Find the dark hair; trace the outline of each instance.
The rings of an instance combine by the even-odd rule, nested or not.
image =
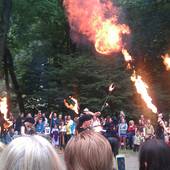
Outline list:
[[[139,155],[140,163],[139,170],[170,170],[170,147],[162,140],[155,139],[151,139],[147,141],[141,146],[141,147]]]

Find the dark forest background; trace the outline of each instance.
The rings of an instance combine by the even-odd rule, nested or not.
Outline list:
[[[0,21],[0,89],[2,97],[5,91],[7,92],[9,107],[14,113],[23,112],[35,112],[39,110],[50,112],[51,110],[65,113],[68,112],[63,103],[63,99],[72,93],[79,101],[81,110],[87,107],[93,111],[99,111],[108,93],[108,87],[113,81],[117,87],[109,97],[108,102],[109,106],[103,110],[103,114],[117,114],[120,110],[124,110],[128,117],[136,119],[142,113],[152,118],[153,113],[147,109],[145,104],[137,93],[135,88],[130,79],[131,73],[126,70],[126,63],[124,63],[122,54],[115,54],[111,56],[104,57],[96,53],[91,45],[80,46],[72,42],[69,33],[69,26],[61,0],[0,0],[0,12],[1,16]],[[168,116],[170,112],[170,72],[166,71],[161,55],[167,53],[170,48],[170,2],[167,0],[158,1],[154,0],[114,0],[114,4],[118,6],[123,12],[125,17],[125,21],[131,29],[131,35],[129,40],[128,49],[130,53],[135,59],[135,64],[138,72],[149,86],[149,93],[152,97],[155,104],[160,112],[164,112]]]

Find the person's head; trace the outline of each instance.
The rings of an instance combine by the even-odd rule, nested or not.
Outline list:
[[[129,123],[130,126],[134,126],[134,121],[132,120],[130,120]]]
[[[53,114],[54,119],[55,118],[57,118],[57,113],[55,111]]]
[[[71,116],[69,114],[67,118],[69,120],[71,120]]]
[[[61,163],[58,155],[55,150],[52,146],[47,140],[42,137],[38,136],[34,135],[36,136],[31,136],[19,137],[13,140],[3,151],[0,158],[0,162],[4,162],[0,164],[0,169],[3,170],[11,170],[9,169],[16,170],[62,170],[63,165]]]
[[[125,117],[125,115],[124,111],[120,111],[120,117]]]
[[[169,170],[170,168],[170,147],[162,140],[155,139],[151,139],[147,141],[141,146],[139,157],[140,161],[140,166],[139,170]]]
[[[142,114],[141,113],[140,117],[143,121],[144,118],[144,115]]]
[[[92,120],[93,116],[91,115],[85,114],[87,115],[83,115],[79,118],[78,125],[80,127],[87,128],[91,126],[92,122]]]
[[[140,118],[138,122],[139,124],[140,126],[142,124],[142,120]]]
[[[59,114],[58,118],[61,120],[62,118],[62,114]]]
[[[66,146],[65,151],[65,155],[64,155],[66,163],[66,165],[68,170],[112,170],[113,168],[113,156],[111,147],[109,143],[105,137],[100,134],[90,130],[86,130],[71,139]]]
[[[151,120],[149,118],[147,121],[147,125],[151,125]]]

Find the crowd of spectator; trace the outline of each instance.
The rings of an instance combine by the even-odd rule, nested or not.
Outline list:
[[[0,143],[0,161],[5,162],[0,165],[0,170],[10,169],[14,169],[18,170],[23,169],[25,170],[30,169],[38,170],[47,169],[52,169],[56,170],[61,169],[65,170],[65,165],[68,170],[73,170],[78,169],[87,170],[94,169],[98,170],[113,169],[113,155],[116,156],[120,147],[123,149],[132,149],[135,151],[139,151],[140,170],[157,170],[163,168],[166,170],[170,169],[170,150],[169,143],[170,125],[168,125],[168,121],[165,121],[161,113],[157,115],[156,126],[153,126],[151,120],[144,117],[142,114],[136,124],[134,120],[128,120],[122,110],[116,119],[110,116],[104,117],[101,116],[100,112],[91,112],[86,108],[80,116],[73,119],[70,115],[63,116],[52,111],[49,116],[48,116],[40,111],[33,116],[29,112],[25,117],[22,113],[16,119],[11,115],[10,121],[14,124],[9,128],[4,130],[1,125],[1,141],[4,143]],[[56,151],[56,147],[65,150],[65,162],[63,165]]]
[[[151,120],[144,117],[144,115],[140,115],[138,122],[131,120],[127,121],[127,119],[124,112],[121,110],[119,115],[116,119],[111,117],[112,116],[102,117],[98,111],[94,113],[85,108],[80,116],[73,119],[70,115],[66,115],[58,114],[55,112],[51,112],[48,117],[45,113],[39,112],[33,116],[29,112],[25,117],[22,113],[15,119],[11,113],[10,121],[13,121],[13,125],[10,128],[6,129],[1,128],[1,139],[6,145],[13,139],[21,135],[32,134],[38,134],[47,138],[51,141],[52,145],[61,149],[63,149],[70,139],[73,136],[77,133],[79,133],[85,129],[89,128],[94,130],[94,131],[102,133],[110,142],[110,143],[114,143],[112,149],[115,149],[115,145],[124,149],[133,149],[134,151],[138,151],[141,144],[145,141],[156,137],[156,138],[164,140],[168,145],[169,143],[170,125],[170,121],[163,121],[163,115],[161,114],[158,115],[156,126],[153,126]],[[117,140],[119,144],[116,144]],[[116,150],[116,155],[118,152]]]

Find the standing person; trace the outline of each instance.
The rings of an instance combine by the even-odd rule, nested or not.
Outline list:
[[[45,128],[44,123],[41,117],[38,121],[37,125],[36,123],[36,128],[35,129],[37,133],[42,133],[40,134],[44,133]]]
[[[152,120],[148,119],[146,124],[145,127],[145,138],[146,140],[150,139],[154,137],[154,128],[151,123],[151,121]]]
[[[52,111],[49,117],[50,121],[50,126],[52,131],[52,127],[53,129],[54,127],[58,122],[57,117],[57,113],[55,112],[53,113]]]
[[[68,115],[66,125],[66,145],[68,141],[69,141],[73,134],[73,128],[74,124],[73,120],[72,120],[70,115]]]
[[[47,126],[48,124],[48,120],[46,116],[46,113],[42,113],[42,118],[41,116],[43,123],[44,121],[44,126]]]
[[[144,127],[146,123],[145,118],[143,114],[141,114],[140,117],[141,122]]]
[[[144,137],[144,128],[145,128],[144,124],[143,124],[141,119],[140,118],[137,125],[137,129]]]
[[[129,123],[127,136],[129,148],[132,149],[133,147],[133,141],[135,134],[136,128],[135,124],[133,120],[130,120]]]
[[[64,128],[64,121],[62,117],[62,114],[59,114],[58,118],[58,122],[59,136],[59,145],[61,150],[64,146],[64,134],[65,136],[64,131],[65,133]]]
[[[107,139],[109,142],[111,146],[112,150],[112,151],[114,154],[115,157],[118,153],[119,151],[119,137],[117,133],[117,128],[110,116],[107,116],[105,123],[105,125],[103,127],[106,132],[102,134],[107,138]]]
[[[59,141],[60,139],[59,143],[61,151],[65,146],[65,142],[66,132],[66,127],[64,123],[64,120],[59,128]]]
[[[159,116],[158,117],[156,131],[156,138],[158,139],[165,140],[164,131],[166,129],[163,119],[163,114],[161,113],[157,115]]]
[[[121,119],[125,119],[125,115],[124,111],[120,111],[119,118],[119,123],[123,120]]]
[[[51,132],[52,144],[54,147],[59,146],[59,130],[56,124],[55,123],[54,127]]]
[[[28,135],[29,134],[30,135],[35,133],[35,125],[34,127],[35,121],[33,117],[32,117],[31,113],[28,113],[22,126],[21,127],[21,135]]]
[[[24,114],[22,113],[20,113],[16,120],[15,124],[15,128],[14,129],[17,135],[20,135],[21,133],[21,127],[24,121]]]
[[[138,152],[141,144],[142,142],[142,137],[139,131],[140,130],[137,130],[134,137],[134,142],[133,143],[134,145],[133,150],[134,152]]]
[[[103,129],[101,125],[100,119],[99,119],[97,115],[95,115],[93,116],[92,127],[95,132],[101,132]]]
[[[118,132],[121,144],[121,147],[122,145],[125,149],[126,148],[126,144],[127,132],[128,126],[124,118],[122,118],[121,121],[121,123],[119,123],[118,128]]]

